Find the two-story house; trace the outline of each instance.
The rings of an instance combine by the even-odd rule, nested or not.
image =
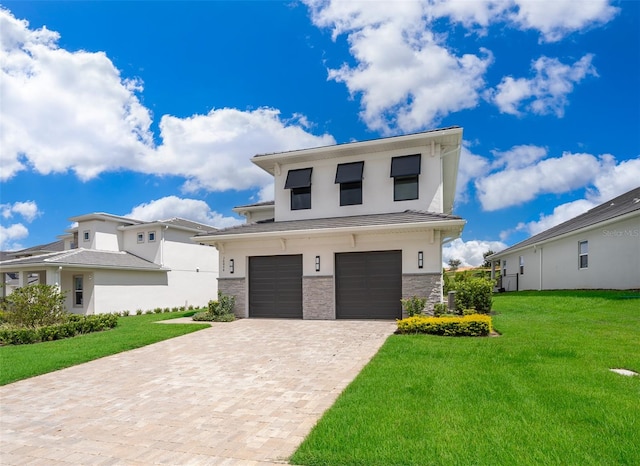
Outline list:
[[[8,253],[9,259],[0,262],[3,295],[15,287],[33,283],[56,285],[66,293],[66,307],[71,312],[81,314],[111,313],[126,310],[132,311],[189,305],[201,306],[217,296],[216,280],[217,276],[218,254],[215,248],[192,242],[191,237],[205,231],[211,231],[213,227],[179,218],[149,222],[103,213],[92,213],[69,218],[78,225],[70,229],[57,242]]]
[[[442,300],[442,244],[460,235],[466,221],[452,214],[462,135],[462,128],[453,127],[421,133],[317,148],[254,156],[251,161],[272,175],[275,183],[275,202],[243,206],[233,209],[249,220],[243,225],[196,235],[196,241],[217,246],[219,253],[219,271],[218,286],[222,292],[236,297],[236,314],[241,317],[277,317],[313,319],[384,319],[401,317],[401,298],[416,296],[427,297],[431,305]]]

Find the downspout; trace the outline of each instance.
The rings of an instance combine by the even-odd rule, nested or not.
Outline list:
[[[168,228],[170,226],[166,225],[165,224],[164,229],[161,229],[161,233],[160,254],[160,266],[164,268],[164,250],[165,236],[165,232]]]

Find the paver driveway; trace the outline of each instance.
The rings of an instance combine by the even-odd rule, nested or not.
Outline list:
[[[208,329],[52,373],[0,387],[0,464],[235,464],[239,465],[285,463],[322,414],[369,360],[395,328],[395,323],[387,321],[321,321],[244,319],[231,323],[214,325]]]

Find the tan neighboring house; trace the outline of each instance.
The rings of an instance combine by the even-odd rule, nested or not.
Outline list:
[[[389,319],[401,317],[401,297],[426,296],[431,304],[442,300],[442,244],[460,236],[465,220],[452,214],[462,135],[462,128],[452,127],[414,134],[324,147],[254,156],[251,161],[274,177],[275,201],[236,207],[235,211],[245,216],[248,223],[235,227],[198,234],[194,240],[213,245],[219,250],[219,270],[218,287],[222,292],[236,297],[236,314],[241,317],[262,317],[316,319]]]
[[[71,313],[92,314],[153,309],[157,307],[196,306],[204,305],[217,296],[217,279],[218,254],[215,248],[192,242],[191,237],[203,231],[211,231],[213,227],[179,218],[149,222],[103,213],[93,213],[70,218],[78,226],[68,230],[57,242],[8,253],[6,260],[0,261],[0,275],[3,281],[2,295],[9,293],[16,287],[31,283],[41,283],[59,286],[66,294],[66,306]]]
[[[640,289],[640,186],[598,206],[581,215],[562,223],[487,258],[493,262],[492,276],[498,279],[497,289],[505,291],[571,289]]]

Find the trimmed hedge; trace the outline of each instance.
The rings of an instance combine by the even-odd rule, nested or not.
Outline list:
[[[472,315],[449,317],[435,317],[417,316],[411,317],[397,321],[398,329],[398,333],[407,334],[414,334],[421,333],[448,336],[488,336],[492,328],[491,316],[480,314],[472,314]]]
[[[75,315],[70,315],[67,321],[63,323],[33,328],[27,328],[4,326],[0,328],[0,344],[6,345],[10,344],[14,345],[35,343],[62,339],[84,334],[110,329],[116,327],[118,323],[118,316],[110,314],[94,315],[85,316]]]

